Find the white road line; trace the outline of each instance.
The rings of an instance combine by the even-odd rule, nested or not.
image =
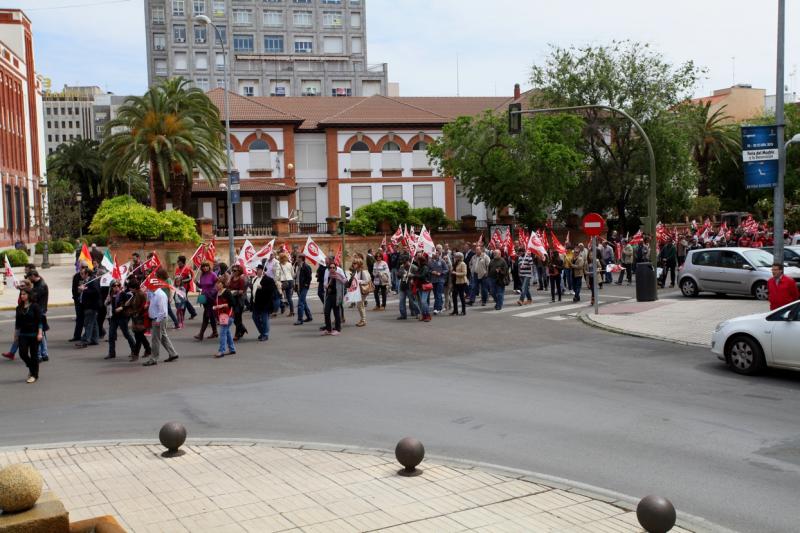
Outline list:
[[[478,312],[489,315],[500,314],[512,312],[518,312],[547,305],[552,305],[553,302],[548,301],[524,306],[517,306],[515,302],[508,304],[503,304],[506,306],[500,310],[496,310],[492,307],[487,307],[487,309],[479,309]]]
[[[544,318],[548,320],[559,321],[566,320],[570,318],[570,317],[563,315],[560,315],[556,316],[550,317],[546,317]]]
[[[525,318],[547,314],[558,312],[562,312],[571,309],[575,309],[583,307],[589,308],[589,302],[582,302],[569,305],[553,306],[544,309],[540,309],[535,311],[526,312],[513,315],[515,317]]]

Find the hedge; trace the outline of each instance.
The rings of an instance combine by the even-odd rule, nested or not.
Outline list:
[[[29,258],[27,253],[23,250],[9,249],[4,251],[0,252],[0,264],[5,264],[5,257],[7,256],[12,267],[17,267],[24,266],[29,263]]]
[[[168,211],[158,212],[154,209],[141,204],[131,197],[126,195],[103,201],[97,211],[89,227],[92,234],[107,238],[112,229],[116,234],[135,240],[150,241],[158,240],[188,242],[199,243],[201,239],[196,229],[195,220],[180,211]]]
[[[427,208],[410,208],[406,201],[392,201],[380,200],[358,208],[353,214],[353,219],[347,225],[347,232],[362,235],[374,235],[383,221],[387,221],[393,230],[400,224],[413,225],[419,229],[423,224],[430,230],[434,230],[441,226],[445,226],[451,223],[442,209],[437,207]]]
[[[48,252],[53,254],[66,253],[75,253],[75,246],[70,241],[64,240],[54,240],[48,242]],[[36,254],[44,254],[44,242],[41,241],[36,244],[35,248]]]

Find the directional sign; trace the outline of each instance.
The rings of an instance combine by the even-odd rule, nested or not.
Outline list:
[[[778,159],[777,126],[748,126],[742,128],[742,154],[746,189],[769,188],[776,186],[778,179]]]
[[[585,234],[589,236],[598,236],[605,230],[606,226],[605,219],[600,215],[596,213],[589,213],[583,217],[582,228]]]
[[[235,170],[230,172],[231,204],[240,204],[240,172]]]

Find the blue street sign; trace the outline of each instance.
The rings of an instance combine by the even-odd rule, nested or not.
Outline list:
[[[778,157],[777,126],[747,126],[742,128],[742,154],[744,169],[745,185],[747,189],[770,188],[777,186],[778,176]]]
[[[239,171],[235,170],[230,172],[231,203],[235,205],[240,203],[240,175]]]

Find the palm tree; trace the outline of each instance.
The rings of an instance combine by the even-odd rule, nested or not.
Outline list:
[[[48,179],[71,183],[76,192],[80,191],[82,200],[80,205],[81,213],[81,219],[87,226],[103,198],[104,189],[102,183],[103,158],[97,141],[86,139],[79,139],[58,146],[56,150],[47,158]]]
[[[117,118],[106,125],[107,136],[101,147],[107,156],[104,173],[107,180],[128,176],[130,170],[145,166],[149,169],[151,205],[159,211],[165,210],[168,189],[175,207],[185,212],[189,210],[194,170],[198,170],[208,180],[215,184],[221,173],[221,168],[224,161],[223,132],[218,110],[200,89],[190,87],[190,81],[177,77],[152,87],[141,97],[129,97],[118,111]]]
[[[730,125],[732,118],[724,112],[726,105],[711,113],[711,101],[704,104],[690,105],[688,109],[689,119],[691,151],[700,176],[698,183],[698,196],[707,196],[709,192],[709,176],[711,164],[724,158],[729,158],[735,162],[740,151],[740,142],[737,137],[735,128]]]

